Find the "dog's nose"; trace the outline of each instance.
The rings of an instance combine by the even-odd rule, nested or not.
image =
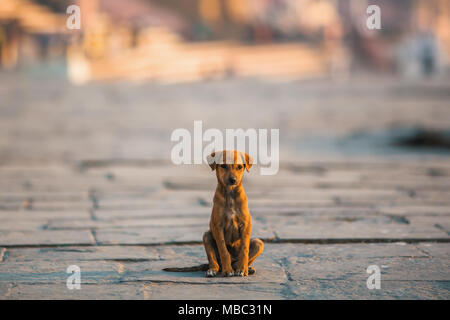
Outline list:
[[[235,184],[236,182],[236,178],[234,177],[230,177],[229,180],[230,185],[231,184]]]

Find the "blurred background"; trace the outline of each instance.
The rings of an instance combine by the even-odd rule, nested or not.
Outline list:
[[[85,298],[225,298],[346,298],[449,299],[450,288],[450,160],[450,0],[59,0],[0,0],[0,299]],[[262,176],[257,164],[246,175],[244,183],[252,216],[252,235],[268,243],[257,262],[258,274],[247,282],[234,277],[237,292],[222,280],[204,280],[201,273],[170,274],[160,270],[165,267],[186,266],[206,262],[200,239],[208,226],[216,180],[208,165],[175,165],[171,160],[171,132],[180,127],[193,133],[195,120],[202,121],[203,132],[208,129],[279,129],[280,169],[274,176]],[[366,267],[375,264],[383,268],[383,290],[366,290]],[[74,264],[82,268],[83,290],[66,290],[67,266]],[[81,29],[66,29],[68,5],[77,4],[81,10]],[[367,30],[368,5],[378,5],[381,10],[381,30]]]
[[[446,58],[450,51],[450,4],[444,0],[359,1],[355,0],[189,0],[185,1],[133,0],[125,2],[116,0],[3,0],[1,10],[1,66],[6,69],[30,67],[38,63],[53,63],[67,73],[70,80],[76,82],[108,79],[181,81],[240,76],[321,76],[325,74],[347,74],[359,68],[370,68],[378,71],[397,72],[407,76],[418,76],[444,72],[448,64]],[[66,29],[66,8],[75,3],[81,7],[82,29],[73,31]],[[370,30],[366,29],[367,7],[371,4],[379,5],[382,15],[382,30]]]
[[[168,136],[177,127],[192,129],[193,120],[204,120],[204,128],[281,128],[282,158],[331,154],[337,156],[383,154],[449,154],[449,104],[450,2],[446,0],[266,0],[128,0],[2,0],[0,11],[0,49],[1,117],[0,160],[67,160],[117,158],[169,158],[171,145]],[[66,29],[66,9],[72,3],[81,7],[81,30]],[[381,30],[368,30],[366,9],[372,3],[381,8]]]

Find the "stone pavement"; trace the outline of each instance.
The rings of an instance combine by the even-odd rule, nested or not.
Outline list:
[[[450,219],[449,205],[450,165],[444,162],[396,164],[392,163],[322,163],[320,171],[315,171],[317,164],[304,162],[282,168],[277,176],[265,177],[250,173],[245,182],[254,224],[253,235],[266,241],[265,251],[255,263],[257,275],[246,278],[204,278],[203,273],[166,273],[161,269],[170,266],[189,266],[207,261],[199,239],[207,228],[215,180],[208,167],[194,166],[189,168],[167,164],[156,164],[146,167],[109,166],[83,169],[49,165],[31,166],[7,166],[0,169],[1,182],[0,241],[0,294],[3,299],[70,298],[128,298],[132,299],[217,298],[303,299],[308,298],[417,298],[448,299],[450,287],[449,259]],[[382,269],[382,289],[369,291],[366,286],[366,267],[376,264]],[[81,267],[82,290],[66,289],[67,269],[71,264]],[[440,176],[430,175],[431,169],[440,171]]]
[[[178,103],[191,105],[193,116],[200,120],[202,111],[214,127],[214,114],[204,105],[225,90],[229,91],[223,104],[229,105],[240,100],[251,105],[260,98],[250,89],[246,99],[232,94],[243,89],[234,83],[213,84],[160,87],[151,85],[154,95],[146,93],[146,87],[101,85],[97,87],[72,87],[68,84],[19,82],[13,85],[1,78],[2,87],[0,177],[0,299],[364,299],[450,299],[450,164],[448,156],[389,156],[357,157],[311,154],[304,156],[297,155],[292,140],[282,140],[281,168],[276,176],[261,176],[256,169],[247,174],[244,182],[253,219],[253,236],[265,240],[265,250],[255,263],[257,274],[246,278],[205,278],[203,273],[168,273],[161,270],[169,266],[188,266],[207,262],[200,240],[207,229],[215,185],[215,177],[207,165],[175,166],[169,160],[164,145],[170,146],[170,131],[179,126],[190,126],[191,117],[184,122],[169,109],[155,107],[155,103],[167,104],[179,112]],[[359,102],[364,88],[346,87],[348,91],[357,90],[344,101],[336,88],[329,95],[341,97],[336,99],[314,93],[299,111],[291,100],[296,98],[293,84],[259,84],[279,93],[272,102],[280,102],[282,112],[292,111],[312,131],[352,132],[371,123],[375,127],[382,127],[392,119],[405,123],[425,123],[436,128],[447,127],[449,122],[448,96],[433,87],[425,89],[424,99],[399,96],[386,87],[374,89],[391,108],[372,110],[372,120],[350,104]],[[248,126],[238,119],[240,127],[284,128],[287,135],[294,139],[304,128],[297,129],[288,118],[270,120],[271,112],[265,105]],[[66,288],[67,267],[75,264],[81,268],[81,290],[70,290]],[[381,290],[368,290],[366,268],[375,264],[381,268]],[[345,126],[341,121],[347,102],[356,114],[347,113],[349,120]],[[322,102],[343,106],[324,113]],[[223,129],[230,125],[226,115],[221,124]],[[320,114],[333,124],[327,127],[321,120]],[[145,97],[149,97],[149,110],[145,111]],[[173,99],[173,89],[182,96]],[[375,97],[369,97],[369,103],[377,104]],[[410,113],[400,113],[408,105]],[[211,98],[198,98],[204,92]],[[260,86],[254,82],[250,82],[251,88]],[[176,125],[169,125],[172,116]]]

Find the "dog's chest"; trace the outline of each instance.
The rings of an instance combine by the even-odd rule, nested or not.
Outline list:
[[[227,244],[232,244],[239,240],[240,239],[243,226],[243,222],[241,220],[239,216],[239,212],[234,209],[230,208],[228,208],[224,210],[224,221],[225,225],[224,226],[224,230],[225,240]]]

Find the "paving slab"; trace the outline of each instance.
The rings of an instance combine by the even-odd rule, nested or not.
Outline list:
[[[338,257],[345,260],[352,260],[357,258],[366,259],[393,258],[400,257],[413,258],[430,257],[418,247],[428,243],[412,244],[408,244],[404,242],[397,242],[395,243],[350,243],[328,244],[311,244],[291,243],[275,244],[271,243],[265,244],[265,249],[271,257],[277,261],[282,261],[283,259],[294,260],[298,258],[310,259],[319,259],[324,260]],[[438,245],[434,243],[431,245]]]
[[[63,230],[65,231],[57,230],[43,230],[39,231],[0,231],[0,246],[37,246],[60,245],[92,245],[96,243],[91,232],[86,230]]]
[[[0,231],[7,232],[12,230],[17,231],[37,230],[41,229],[41,230],[45,228],[46,226],[46,221],[43,221],[23,220],[16,221],[12,220],[2,220],[0,226]]]
[[[4,211],[0,211],[0,222],[11,221],[31,221],[35,220],[40,221],[56,220],[69,219],[84,219],[90,217],[90,213],[89,209],[84,209],[82,210],[32,210]]]
[[[380,289],[368,289],[365,281],[327,280],[315,280],[311,281],[298,281],[289,283],[287,290],[292,299],[307,300],[336,300],[369,300],[414,300],[418,299],[423,300],[448,300],[450,296],[450,283],[447,281],[382,281]]]
[[[271,217],[267,217],[267,223],[272,227],[278,239],[375,239],[379,238],[404,240],[411,239],[437,239],[441,238],[445,239],[449,238],[447,232],[435,226],[435,221],[429,217],[425,217],[416,223],[416,219],[406,220],[398,220],[383,216],[372,215],[363,218],[343,217],[332,217],[328,219],[323,217],[304,216],[294,217],[285,217],[278,219]],[[449,220],[448,216],[442,219]]]
[[[1,283],[0,286],[0,300],[80,300],[117,300],[121,299],[132,300],[144,300],[144,285],[112,284],[82,283],[79,290],[75,289],[69,290],[64,282],[61,283],[51,284],[25,284],[21,283],[12,285],[5,287],[6,294],[1,295]]]
[[[380,213],[395,215],[403,215],[410,216],[415,215],[438,216],[450,216],[450,206],[446,205],[426,205],[420,204],[422,205],[410,206],[412,205],[388,206],[377,206]]]
[[[94,210],[95,216],[100,219],[104,219],[145,218],[168,217],[172,217],[175,221],[177,217],[190,216],[202,216],[209,217],[211,214],[211,208],[204,207],[198,206],[194,207],[190,206],[184,206],[186,207],[157,208],[153,207],[142,209],[126,209],[104,210]]]
[[[85,246],[81,247],[73,246],[68,247],[33,248],[11,248],[5,249],[4,261],[14,264],[17,263],[48,261],[97,261],[134,262],[156,261],[161,259],[158,247],[132,246]]]
[[[436,257],[446,259],[450,259],[450,244],[448,243],[422,243],[417,245],[417,248],[426,254],[432,257]]]
[[[150,244],[179,243],[200,242],[203,234],[208,229],[204,226],[189,226],[187,227],[178,227],[175,231],[173,227],[152,227],[136,228],[110,229],[101,229],[96,232],[96,238],[100,244],[104,245],[107,244],[123,244],[127,245]]]
[[[255,261],[256,275],[247,277],[234,277],[228,278],[219,276],[212,278],[206,278],[204,272],[168,272],[162,271],[163,268],[172,267],[188,267],[206,263],[207,259],[203,246],[199,245],[193,246],[171,246],[159,251],[160,256],[160,260],[149,263],[124,263],[124,274],[121,280],[126,282],[133,281],[150,281],[159,282],[182,283],[226,284],[233,283],[239,284],[256,283],[283,283],[286,279],[286,275],[278,263],[272,259],[271,254],[264,254]]]
[[[238,286],[233,283],[228,284],[224,283],[220,284],[200,284],[156,283],[149,283],[144,286],[145,299],[152,299],[157,300],[161,299],[170,300],[188,300],[192,299],[207,300],[219,299],[236,300],[278,300],[285,299],[282,293],[283,286],[279,284],[268,284],[250,283],[242,284]]]
[[[448,260],[423,258],[382,258],[342,260],[338,259],[321,260],[317,259],[302,259],[286,259],[286,269],[292,279],[299,280],[313,279],[322,280],[331,280],[335,279],[364,281],[368,276],[365,270],[372,265],[377,265],[381,271],[381,276],[383,280],[418,281],[450,281],[450,276],[447,271],[450,265]],[[426,267],[431,265],[433,265],[432,269]]]
[[[30,262],[4,263],[0,264],[0,282],[4,285],[11,283],[21,283],[34,284],[39,283],[50,284],[57,283],[65,285],[66,282],[71,273],[67,273],[68,266],[78,266],[81,270],[81,283],[117,283],[120,279],[120,272],[119,264],[113,261],[81,261],[73,260],[64,261],[54,260],[52,261],[41,261],[37,264]]]
[[[209,216],[201,217],[177,217],[176,219],[172,218],[156,218],[128,219],[124,215],[124,219],[102,220],[83,219],[73,220],[66,220],[50,221],[48,224],[48,228],[53,230],[62,229],[97,229],[95,230],[104,229],[123,229],[134,228],[157,227],[162,227],[199,226],[203,226],[208,229],[209,221]]]

